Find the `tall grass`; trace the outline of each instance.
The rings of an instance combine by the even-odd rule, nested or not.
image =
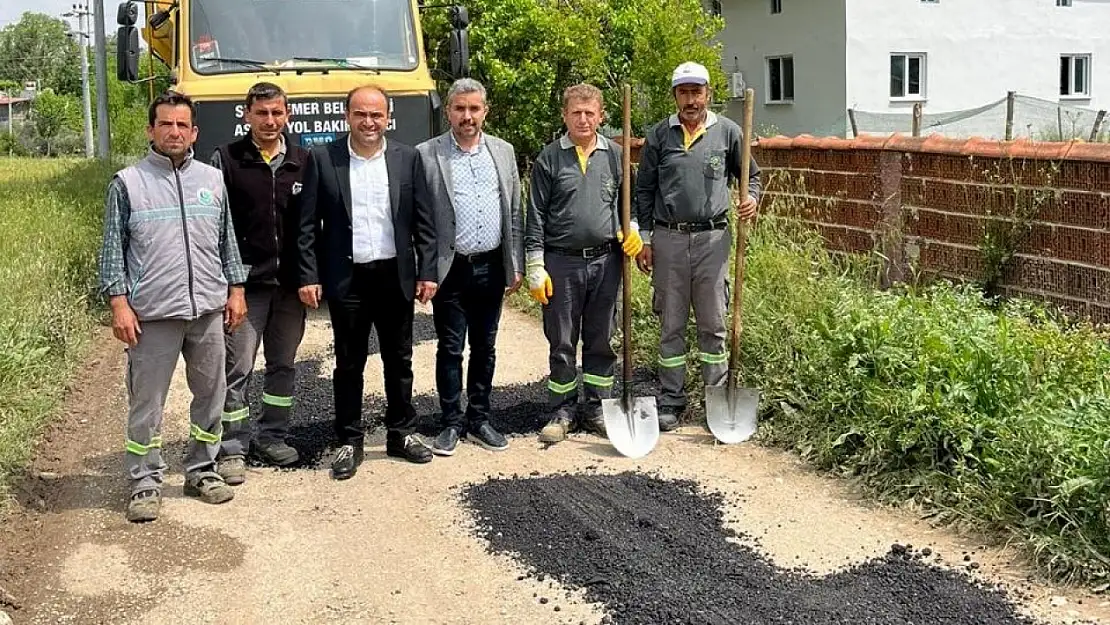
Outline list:
[[[94,284],[105,185],[114,167],[90,161],[0,158],[0,491],[28,460],[34,439],[59,404],[67,378],[84,347],[93,320],[88,297]]]
[[[1020,540],[1046,572],[1059,578],[1100,579],[1110,574],[1110,543],[1106,503],[1110,488],[1107,442],[1110,429],[1110,350],[1103,332],[1028,301],[989,302],[973,286],[937,283],[917,289],[878,291],[867,278],[876,274],[865,260],[846,263],[825,251],[816,236],[771,217],[756,230],[749,259],[744,365],[749,380],[763,389],[764,422],[759,436],[764,443],[792,449],[819,467],[860,478],[878,497],[891,502],[912,501],[930,510],[941,521],[968,525]]]

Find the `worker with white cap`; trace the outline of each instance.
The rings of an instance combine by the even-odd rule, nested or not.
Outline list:
[[[677,111],[651,128],[645,138],[636,179],[635,202],[639,227],[645,246],[636,259],[641,271],[652,274],[654,311],[660,318],[661,331],[658,368],[661,390],[659,401],[659,426],[664,432],[674,429],[686,407],[686,326],[691,305],[694,309],[702,374],[705,385],[721,385],[726,381],[728,355],[725,349],[728,290],[727,279],[731,242],[727,212],[731,202],[728,181],[742,177],[742,141],[748,140],[736,123],[707,109],[711,100],[709,71],[700,64],[685,61],[674,70],[671,83]],[[739,217],[746,220],[754,218],[761,189],[760,171],[753,158],[750,168],[748,200],[736,208]]]

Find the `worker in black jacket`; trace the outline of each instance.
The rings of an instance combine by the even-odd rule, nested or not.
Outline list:
[[[295,375],[294,360],[305,330],[306,310],[298,296],[298,252],[297,241],[303,178],[310,152],[287,141],[284,131],[289,116],[286,93],[277,85],[261,81],[250,88],[245,101],[244,116],[249,125],[249,135],[216,149],[211,163],[222,170],[240,252],[249,273],[246,287],[247,321],[226,337],[227,392],[222,416],[223,430],[218,470],[228,484],[241,484],[245,479],[245,460],[247,453],[269,465],[287,466],[298,461],[298,452],[286,442],[293,399]],[[265,371],[261,414],[252,418],[246,395],[260,343],[264,345]],[[251,446],[251,422],[257,422],[257,433]]]

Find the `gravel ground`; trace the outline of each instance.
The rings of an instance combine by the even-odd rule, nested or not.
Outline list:
[[[924,563],[922,554],[897,544],[882,558],[867,561],[835,574],[817,577],[800,568],[781,569],[740,540],[752,540],[724,527],[721,495],[700,493],[695,482],[659,479],[638,473],[623,473],[615,475],[562,475],[550,477],[496,479],[464,489],[464,500],[477,516],[479,532],[489,542],[491,551],[517,555],[540,580],[550,575],[566,586],[586,588],[586,598],[603,604],[612,623],[626,625],[669,623],[852,625],[950,625],[956,623],[984,625],[1028,625],[1034,622],[1018,615],[1002,593],[980,586],[963,574]]]
[[[948,623],[1017,623],[996,594],[975,587],[963,578],[1005,582],[1017,607],[1055,625],[1110,616],[1110,604],[1097,595],[1030,581],[1011,551],[929,526],[909,511],[874,507],[846,482],[816,476],[793,456],[753,445],[722,447],[697,425],[666,435],[652,454],[636,461],[618,456],[604,440],[580,433],[553,447],[537,442],[545,395],[546,344],[537,321],[507,310],[501,328],[493,399],[495,424],[512,435],[510,449],[496,454],[466,443],[453,456],[417,466],[387,458],[379,415],[383,406],[380,359],[372,355],[366,369],[367,458],[353,480],[330,480],[332,348],[326,312],[312,312],[302,347],[292,441],[305,455],[300,467],[285,471],[252,466],[232,503],[213,507],[182,496],[181,451],[187,435],[188,394],[180,365],[171,388],[163,429],[169,466],[162,515],[155,523],[137,526],[124,521],[122,348],[103,329],[97,355],[75,380],[65,415],[46,432],[12,511],[0,524],[0,605],[18,624],[212,624],[480,623],[576,625],[645,618],[654,622],[761,622],[813,622],[809,614],[871,622],[907,623],[914,614],[950,616]],[[416,406],[426,435],[437,431],[431,321],[427,309],[418,309],[414,360]],[[906,560],[890,556],[893,542],[931,548],[932,556]],[[966,573],[947,575],[935,568],[940,554]],[[510,554],[478,536],[519,541]],[[547,560],[537,559],[534,545],[553,545]],[[696,482],[708,495],[696,495],[686,482]],[[664,615],[685,605],[673,620]]]

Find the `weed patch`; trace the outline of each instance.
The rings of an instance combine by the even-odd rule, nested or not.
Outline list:
[[[39,159],[0,159],[0,492],[29,459],[35,437],[59,405],[71,367],[81,356],[94,319],[90,299],[95,283],[105,184],[115,167],[94,161]]]

